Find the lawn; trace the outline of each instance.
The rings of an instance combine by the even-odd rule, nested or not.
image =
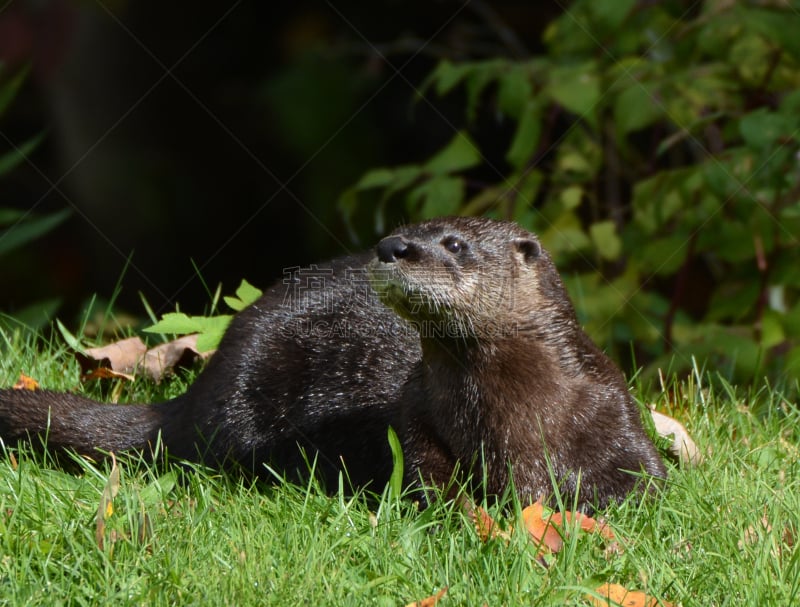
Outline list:
[[[800,601],[800,558],[796,540],[800,527],[800,413],[772,389],[737,391],[723,381],[697,374],[676,381],[669,392],[638,395],[682,420],[707,456],[702,464],[689,470],[671,466],[668,484],[657,498],[641,503],[633,498],[602,513],[617,535],[618,549],[597,534],[570,533],[560,551],[540,559],[537,546],[519,531],[507,539],[481,540],[466,515],[451,503],[438,503],[423,511],[378,489],[378,497],[326,495],[314,486],[257,486],[204,469],[151,467],[121,456],[118,493],[106,513],[100,549],[97,534],[98,509],[111,473],[110,462],[94,464],[79,459],[75,470],[67,473],[53,466],[40,454],[26,450],[0,452],[0,605],[191,605],[405,605],[449,588],[438,605],[591,605],[586,595],[603,583],[618,583],[674,605],[791,605]],[[79,386],[78,367],[64,347],[0,333],[0,386],[11,386],[23,371],[48,388],[71,390]],[[183,391],[190,378],[178,377],[158,385],[141,379],[121,387],[122,401],[163,399]],[[520,528],[518,503],[486,506],[503,526]],[[108,398],[111,388],[92,385],[81,388],[96,398]]]

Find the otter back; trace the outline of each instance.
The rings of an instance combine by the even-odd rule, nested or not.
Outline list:
[[[396,229],[371,252],[307,268],[297,268],[234,319],[209,364],[184,396],[158,405],[102,405],[74,395],[0,390],[0,436],[6,442],[47,434],[50,446],[88,453],[94,450],[148,449],[159,435],[171,455],[221,466],[229,462],[264,475],[268,465],[292,478],[303,477],[311,460],[324,483],[333,489],[343,467],[353,485],[382,489],[392,465],[385,433],[390,425],[399,433],[406,456],[406,483],[447,485],[455,468],[486,480],[486,491],[502,494],[512,481],[525,500],[552,494],[551,471],[565,494],[590,506],[621,497],[636,487],[636,472],[664,476],[665,469],[647,436],[621,374],[581,331],[556,270],[534,236],[514,224],[483,219],[444,218]]]

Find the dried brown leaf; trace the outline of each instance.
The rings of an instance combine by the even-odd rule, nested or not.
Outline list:
[[[651,409],[650,413],[653,420],[654,426],[658,434],[663,437],[672,439],[672,443],[669,448],[670,454],[678,460],[682,465],[691,466],[699,465],[703,460],[702,454],[684,426],[677,420],[661,412]]]
[[[175,367],[190,367],[196,360],[209,358],[214,351],[199,352],[197,348],[197,335],[188,335],[154,347],[148,350],[143,341],[137,337],[128,338],[97,348],[92,348],[76,352],[76,357],[81,367],[83,381],[95,379],[120,379],[132,380],[135,373],[143,370],[150,378],[158,382]]]
[[[81,376],[81,380],[85,382],[96,380],[109,379],[122,379],[128,381],[133,381],[135,376],[128,374],[119,372],[107,367],[98,367],[91,370],[87,373]]]
[[[96,368],[107,368],[116,372],[130,375],[135,373],[137,366],[147,349],[143,341],[138,337],[132,337],[100,347],[87,349],[82,352],[76,352],[76,357],[81,367],[82,375],[87,375]]]
[[[105,542],[105,528],[106,522],[113,514],[113,501],[119,490],[120,484],[120,474],[114,453],[111,451],[112,467],[100,500],[96,517],[95,539],[99,549],[103,550]]]
[[[198,334],[191,334],[154,347],[147,351],[144,355],[142,363],[145,372],[155,381],[159,381],[164,377],[165,373],[177,367],[187,368],[199,359],[206,359],[212,355],[213,351],[199,352],[197,348]]]

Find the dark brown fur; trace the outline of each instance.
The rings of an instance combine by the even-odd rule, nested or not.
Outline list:
[[[266,463],[294,478],[307,470],[303,452],[317,460],[319,476],[333,488],[343,461],[352,484],[380,489],[392,467],[385,434],[390,424],[398,432],[404,448],[407,484],[447,484],[456,468],[473,473],[491,495],[506,492],[512,474],[515,489],[525,500],[553,494],[552,475],[568,503],[577,495],[582,506],[601,505],[624,496],[636,487],[638,471],[663,478],[666,469],[642,427],[639,409],[630,396],[621,373],[581,330],[556,270],[534,236],[514,224],[474,218],[445,218],[400,228],[377,245],[375,253],[341,259],[313,271],[295,270],[292,279],[269,289],[262,298],[235,318],[212,360],[187,393],[171,401],[154,405],[108,406],[72,394],[0,390],[0,436],[7,442],[47,433],[49,447],[94,450],[147,449],[160,435],[171,455],[216,464],[231,461],[261,473]]]

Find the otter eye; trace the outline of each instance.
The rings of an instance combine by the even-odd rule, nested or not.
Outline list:
[[[444,238],[441,242],[442,246],[448,251],[453,254],[457,254],[461,252],[467,248],[467,244],[459,238],[450,236]]]

